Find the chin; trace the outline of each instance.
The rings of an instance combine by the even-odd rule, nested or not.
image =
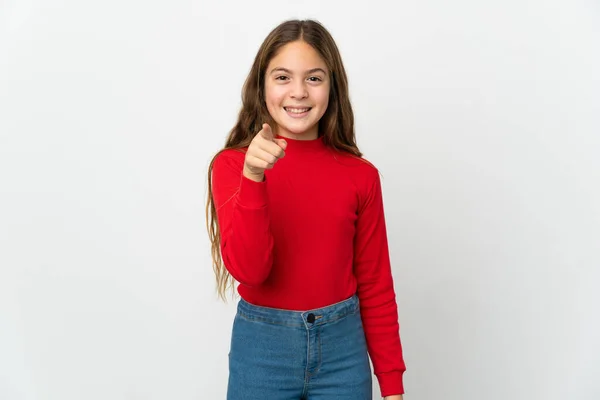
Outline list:
[[[314,128],[316,124],[305,125],[301,126],[296,126],[284,124],[279,124],[280,129],[281,129],[292,134],[301,136],[302,135],[306,134]]]

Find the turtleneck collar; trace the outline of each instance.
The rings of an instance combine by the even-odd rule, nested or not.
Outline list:
[[[326,146],[323,141],[323,136],[319,136],[318,138],[314,139],[306,140],[294,139],[281,136],[276,133],[273,137],[283,139],[289,144],[287,145],[286,152],[290,151],[295,152],[315,152],[320,151],[326,149]]]

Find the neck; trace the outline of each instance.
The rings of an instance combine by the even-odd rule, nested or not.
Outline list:
[[[318,133],[318,129],[316,125],[315,127],[311,129],[300,134],[295,134],[290,132],[283,129],[276,129],[276,135],[282,138],[290,139],[294,140],[303,141],[317,140],[319,136]]]
[[[288,145],[285,152],[304,154],[305,153],[318,154],[325,150],[327,146],[323,143],[323,136],[319,136],[308,140],[304,137],[301,139],[292,138],[283,136],[277,133],[274,137],[287,140]]]

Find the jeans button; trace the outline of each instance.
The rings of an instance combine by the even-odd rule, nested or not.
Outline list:
[[[313,323],[315,322],[315,315],[313,313],[309,313],[307,316],[307,322],[312,324]]]

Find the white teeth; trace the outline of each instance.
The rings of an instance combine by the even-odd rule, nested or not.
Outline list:
[[[298,114],[306,112],[310,110],[310,108],[301,108],[303,109],[297,108],[285,108],[287,112],[288,111],[289,112]]]

